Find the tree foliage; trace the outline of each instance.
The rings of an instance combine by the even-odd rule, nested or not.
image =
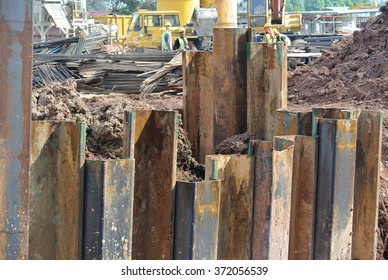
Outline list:
[[[121,14],[132,14],[135,10],[139,8],[151,10],[156,10],[156,0],[87,0],[88,10],[93,11],[104,10],[109,9],[116,13]],[[344,7],[367,2],[367,0],[286,0],[286,11],[290,12],[317,11],[322,10],[326,7]]]
[[[286,11],[289,12],[297,12],[295,11],[301,12],[305,11],[304,5],[303,4],[301,0],[290,0],[287,2]]]
[[[87,4],[88,10],[98,11],[99,10],[104,10],[108,9],[113,11],[114,13],[121,14],[132,14],[135,10],[139,8],[152,10],[156,10],[156,0],[87,0]]]

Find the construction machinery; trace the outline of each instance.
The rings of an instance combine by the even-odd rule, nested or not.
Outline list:
[[[247,0],[248,26],[252,28],[253,34],[259,33],[263,33],[264,29],[264,25],[267,23],[271,23],[273,27],[280,31],[282,33],[293,33],[302,31],[302,19],[301,14],[296,12],[291,14],[285,12],[286,8],[286,0]]]
[[[161,38],[162,34],[165,30],[167,21],[171,24],[171,31],[173,42],[179,35],[179,29],[184,27],[186,31],[186,36],[189,41],[193,41],[198,49],[207,49],[211,44],[212,30],[217,20],[217,10],[210,7],[211,3],[209,1],[189,0],[157,0],[157,11],[152,11],[140,9],[132,15],[132,18],[127,31],[125,43],[126,47],[131,48],[149,48],[153,49],[160,48],[161,44]]]
[[[358,4],[353,5],[348,8],[350,10],[367,9],[377,9],[378,7],[377,1],[375,1],[377,0],[373,1],[373,3],[369,2],[366,2]]]
[[[88,29],[91,24],[86,14],[86,0],[74,0],[70,1],[66,0],[34,0],[33,5],[33,10],[34,24],[35,30],[39,33],[41,41],[46,40],[53,27],[56,27],[61,33],[67,37],[70,36],[74,36],[78,29],[87,34],[89,30]]]

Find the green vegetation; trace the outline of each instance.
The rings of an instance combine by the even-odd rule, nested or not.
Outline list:
[[[144,9],[155,10],[156,6],[156,0],[87,0],[88,10],[92,11],[105,10],[111,10],[118,14],[129,14],[133,13],[136,9],[140,8]],[[366,0],[287,0],[287,4],[286,11],[291,12],[299,11],[297,12],[310,11],[318,11],[323,9],[326,7],[341,7],[350,6],[362,3],[366,3]]]
[[[120,14],[127,15],[132,14],[135,10],[139,8],[144,9],[155,10],[156,6],[156,0],[87,0],[87,8],[89,11],[110,10],[115,13]]]

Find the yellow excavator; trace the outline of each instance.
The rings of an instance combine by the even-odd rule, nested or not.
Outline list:
[[[377,9],[378,7],[377,1],[375,0],[373,3],[367,2],[362,3],[353,5],[348,8],[350,10],[367,9]]]
[[[273,27],[280,31],[282,33],[293,33],[302,31],[302,15],[296,12],[294,13],[286,13],[286,0],[247,0],[248,20],[248,26],[252,28],[253,34],[259,33],[263,33],[264,29],[264,25],[267,23],[271,23]]]
[[[179,29],[183,26],[186,30],[186,35],[189,41],[192,40],[198,49],[206,49],[211,46],[213,30],[217,20],[217,10],[212,0],[157,0],[157,11],[139,10],[133,14],[125,39],[125,45],[129,48],[160,48],[161,42],[161,36],[165,29],[165,25],[168,21],[172,25],[171,29],[172,33],[173,41],[179,36]],[[253,34],[263,33],[265,23],[270,23],[282,33],[293,33],[302,31],[302,26],[301,13],[286,14],[285,10],[286,0],[247,0],[247,7],[248,27],[251,27]]]
[[[211,43],[212,32],[217,20],[217,10],[211,7],[211,1],[189,0],[157,0],[157,11],[144,10],[140,9],[133,14],[125,38],[125,44],[127,48],[149,48],[153,49],[160,48],[161,44],[161,37],[165,29],[167,22],[171,24],[171,28],[173,43],[179,35],[179,29],[184,27],[186,31],[186,36],[188,40],[193,42],[198,49],[206,49]]]

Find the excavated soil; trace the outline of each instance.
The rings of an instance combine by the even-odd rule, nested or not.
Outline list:
[[[137,95],[111,94],[113,95],[99,95],[77,91],[77,84],[74,79],[70,79],[63,83],[56,83],[48,87],[33,90],[32,99],[32,120],[56,120],[80,122],[85,122],[87,126],[86,149],[86,155],[88,159],[114,159],[122,157],[123,121],[125,111],[154,110],[181,110],[183,106],[182,97],[157,94],[151,94],[146,98],[142,98]],[[180,122],[178,141],[177,170],[177,179],[183,181],[200,181],[204,176],[204,166],[198,163],[192,156],[191,146],[186,133],[182,126],[182,122]]]
[[[245,133],[237,135],[232,136],[226,139],[225,139],[221,142],[215,147],[215,154],[247,154],[249,146],[249,141],[258,139],[257,135],[253,133],[247,132],[245,132]]]
[[[300,67],[288,74],[288,88],[289,110],[300,111],[305,111],[315,107],[355,108],[359,109],[380,110],[385,116],[383,134],[381,180],[381,187],[379,211],[379,228],[378,259],[388,259],[388,135],[388,8],[385,6],[381,8],[382,14],[377,17],[375,21],[366,28],[353,34],[353,39],[346,39],[336,44],[330,49],[325,51],[321,57],[309,65]]]

